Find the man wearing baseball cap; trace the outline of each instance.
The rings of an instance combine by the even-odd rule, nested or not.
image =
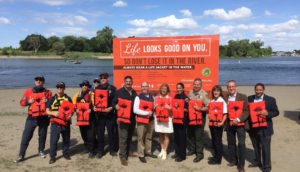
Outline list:
[[[38,127],[39,145],[38,150],[40,157],[45,158],[46,156],[44,151],[47,133],[47,129],[49,124],[49,119],[47,115],[46,116],[46,111],[45,107],[47,101],[52,95],[51,91],[45,88],[44,87],[45,79],[43,75],[38,75],[33,79],[35,79],[33,88],[30,88],[25,91],[20,101],[20,105],[24,107],[28,107],[28,114],[23,132],[22,138],[20,146],[19,157],[13,162],[18,163],[24,160],[25,154],[36,127]]]

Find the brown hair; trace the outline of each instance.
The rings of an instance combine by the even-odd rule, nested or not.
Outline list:
[[[215,85],[212,89],[211,94],[213,99],[214,97],[214,91],[220,91],[220,97],[223,97],[222,90],[221,86],[217,85]]]
[[[162,94],[162,90],[161,92],[162,88],[162,87],[166,87],[167,89],[167,94],[171,93],[170,92],[170,88],[168,84],[167,83],[163,83],[160,87],[159,89],[159,93]]]

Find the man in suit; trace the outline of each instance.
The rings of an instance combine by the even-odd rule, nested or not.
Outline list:
[[[271,137],[274,133],[273,129],[273,125],[272,118],[278,116],[279,114],[278,108],[276,103],[276,99],[265,94],[264,93],[265,88],[264,84],[258,82],[255,86],[255,95],[252,95],[248,97],[248,101],[251,102],[256,102],[265,101],[266,110],[261,111],[260,114],[266,116],[267,126],[268,127],[250,128],[250,129],[249,133],[254,150],[255,154],[255,163],[249,165],[249,167],[262,167],[262,172],[267,172],[271,171]],[[261,161],[261,156],[262,158],[263,161]]]
[[[233,166],[237,165],[238,171],[240,172],[244,172],[245,158],[245,149],[246,151],[245,142],[245,136],[246,136],[245,132],[245,128],[249,128],[247,121],[249,115],[248,110],[248,101],[247,96],[238,92],[237,93],[237,88],[236,81],[234,80],[229,80],[228,82],[227,80],[227,85],[228,95],[224,97],[226,102],[233,101],[242,101],[244,102],[242,115],[241,115],[235,119],[232,119],[232,126],[231,124],[230,126],[228,122],[227,131],[227,137],[230,160],[228,166]],[[246,123],[245,124],[244,126],[240,126],[237,124],[242,122]],[[238,146],[236,146],[236,135],[238,139]]]

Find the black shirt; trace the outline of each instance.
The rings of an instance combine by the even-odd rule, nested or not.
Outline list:
[[[116,96],[114,98],[113,103],[113,107],[115,107],[118,103],[118,98],[126,99],[131,101],[132,103],[131,112],[132,116],[131,114],[131,120],[135,120],[135,116],[136,116],[133,111],[133,108],[134,100],[137,95],[136,91],[132,89],[132,93],[130,96],[130,93],[123,87],[121,88],[118,90],[117,89]]]

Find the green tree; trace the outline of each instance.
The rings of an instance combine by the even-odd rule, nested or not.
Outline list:
[[[61,55],[64,54],[65,48],[66,48],[63,42],[61,41],[57,42],[55,42],[52,47],[53,49],[54,50],[55,50],[57,55]]]
[[[97,52],[112,53],[113,47],[113,38],[117,37],[113,35],[113,29],[107,26],[102,29],[103,30],[97,31],[97,35],[91,39],[90,44],[93,50]]]
[[[21,49],[25,51],[32,51],[32,50],[36,53],[41,50],[41,51],[45,51],[49,50],[48,42],[46,38],[44,36],[36,34],[32,34],[28,36],[25,39],[20,41]]]
[[[47,37],[48,45],[50,49],[53,48],[53,44],[60,41],[61,39],[59,37],[55,36],[52,36],[48,38]]]

